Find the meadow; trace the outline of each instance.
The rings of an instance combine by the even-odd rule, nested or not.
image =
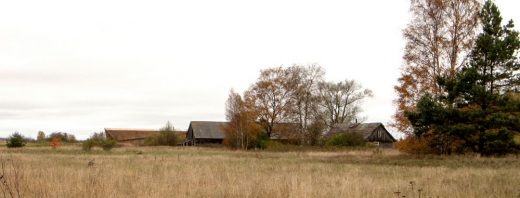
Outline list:
[[[257,151],[233,151],[221,148],[171,147],[150,147],[116,148],[109,152],[98,150],[83,152],[79,146],[65,146],[57,149],[46,147],[29,147],[13,149],[0,148],[1,177],[0,184],[4,197],[82,197],[520,197],[520,160],[518,156],[510,156],[498,158],[483,158],[476,156],[415,156],[403,154],[391,149],[385,149],[381,152],[376,152],[372,149],[359,149],[327,151],[312,150],[285,152]]]

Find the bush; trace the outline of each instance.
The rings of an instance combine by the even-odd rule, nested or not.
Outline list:
[[[419,138],[410,136],[395,143],[394,142],[394,147],[400,151],[403,152],[411,154],[429,154],[433,153],[433,151],[430,146],[427,139],[425,138]]]
[[[159,137],[160,137],[158,141],[159,145],[170,146],[176,146],[179,138],[178,139],[178,134],[172,131],[161,131]]]
[[[48,136],[47,141],[53,141],[54,138],[59,138],[60,140],[60,142],[73,143],[77,142],[77,141],[74,135],[62,132],[53,132]]]
[[[326,144],[328,146],[364,146],[366,142],[364,138],[361,134],[357,133],[340,133],[336,134],[327,141]]]
[[[24,147],[26,145],[26,141],[22,135],[17,132],[16,132],[10,136],[7,141],[6,146],[9,148]]]
[[[114,148],[117,144],[116,140],[108,139],[101,133],[94,133],[91,137],[86,140],[82,142],[82,149],[85,151],[90,151],[95,147],[100,147],[105,151],[109,151]]]
[[[92,148],[96,146],[96,140],[90,138],[88,139],[84,141],[83,141],[82,145],[82,149],[85,151],[89,151],[93,149]]]
[[[144,144],[148,146],[176,146],[179,138],[177,133],[172,131],[160,131],[159,134],[152,136],[146,138]]]
[[[169,121],[168,121],[165,126],[159,129],[160,132],[156,135],[148,137],[145,139],[144,144],[147,146],[176,146],[179,139],[179,134],[175,132],[174,128]]]
[[[157,146],[159,145],[158,141],[159,137],[159,135],[153,135],[155,136],[150,136],[145,138],[144,141],[144,145],[147,146]]]
[[[61,139],[57,137],[53,137],[51,143],[51,147],[54,149],[56,149],[61,146]]]
[[[266,133],[260,132],[259,134],[258,132],[256,139],[253,140],[251,144],[252,146],[253,144],[254,148],[265,149],[267,148],[270,141],[270,139],[268,135]]]
[[[108,151],[109,151],[116,146],[116,141],[111,139],[107,139],[101,142],[100,143],[101,146],[103,150]]]

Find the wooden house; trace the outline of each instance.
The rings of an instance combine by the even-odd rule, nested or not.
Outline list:
[[[386,146],[391,146],[392,143],[396,141],[394,137],[387,130],[382,123],[347,123],[345,124],[339,124],[335,126],[328,132],[327,137],[331,137],[336,134],[341,133],[359,133],[364,137],[367,142],[372,142],[378,144],[382,144]]]

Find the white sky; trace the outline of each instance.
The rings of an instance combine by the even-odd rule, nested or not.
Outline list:
[[[363,106],[367,121],[388,123],[395,108],[392,101],[396,98],[393,88],[399,76],[404,44],[401,32],[409,20],[409,0],[331,1],[327,0],[313,1],[298,0],[290,1],[275,0],[251,1],[238,0],[142,1],[123,0],[119,1],[96,0],[84,1],[58,0],[38,1],[17,0],[0,2],[0,137],[5,137],[15,131],[34,138],[39,129],[48,133],[59,131],[72,133],[81,140],[108,127],[143,128],[159,128],[169,120],[179,129],[187,129],[190,120],[225,120],[224,105],[231,87],[241,92],[254,83],[261,69],[282,65],[318,63],[325,68],[327,80],[338,81],[348,78],[358,81],[365,87],[373,90],[375,97],[367,100]],[[520,23],[519,0],[496,0],[504,18]]]

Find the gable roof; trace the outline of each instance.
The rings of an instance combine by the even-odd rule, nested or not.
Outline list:
[[[124,141],[131,140],[142,139],[158,134],[159,130],[149,129],[140,129],[120,128],[105,128],[105,130],[106,136],[111,138],[117,141]]]
[[[374,123],[350,123],[338,124],[331,129],[327,135],[329,137],[337,133],[344,132],[352,132],[361,134],[365,139],[367,139],[372,135],[374,131],[380,127],[382,128],[393,141],[396,141],[394,137],[388,132],[382,123],[378,122]]]
[[[189,126],[188,133],[192,132],[194,136],[194,138],[201,139],[224,139],[225,135],[223,128],[229,122],[223,122],[203,121],[191,121]]]

